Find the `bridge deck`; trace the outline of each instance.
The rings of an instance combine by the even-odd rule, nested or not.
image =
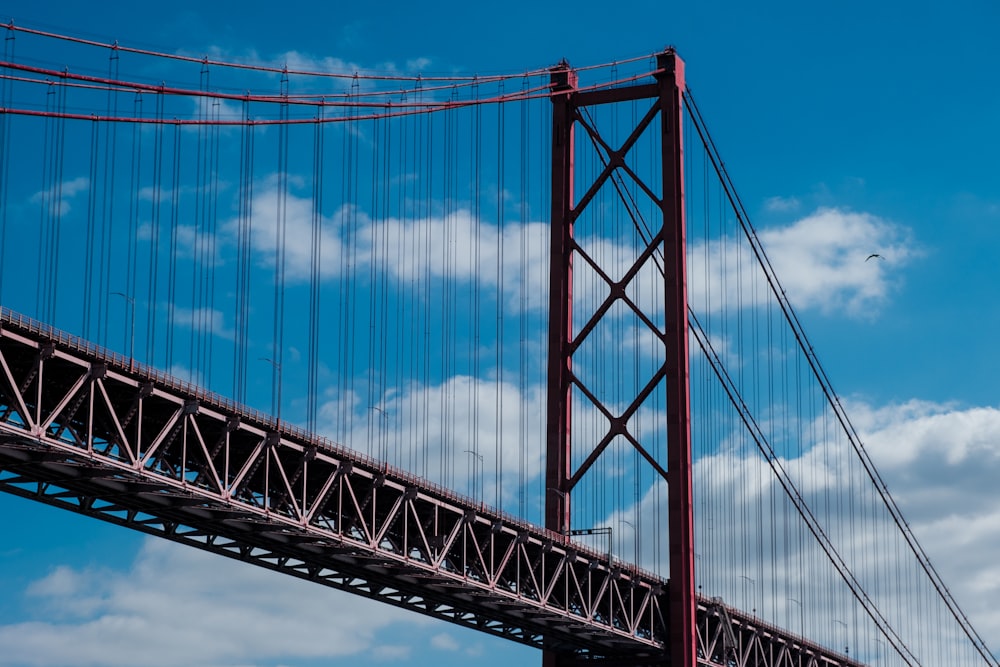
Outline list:
[[[566,652],[587,660],[608,659],[630,664],[663,662],[667,581],[570,541],[568,537],[529,524],[325,440],[11,312],[0,309],[0,489],[538,647]],[[699,602],[699,658],[705,664],[776,665],[855,665],[851,660],[705,598]]]

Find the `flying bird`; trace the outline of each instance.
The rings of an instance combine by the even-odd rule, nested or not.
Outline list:
[[[872,259],[873,258],[886,259],[881,255],[876,253],[872,253],[866,258],[866,262]]]

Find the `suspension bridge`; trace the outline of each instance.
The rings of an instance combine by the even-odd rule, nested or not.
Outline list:
[[[998,665],[917,541],[838,399],[800,323],[792,300],[734,188],[673,50],[602,66],[574,67],[567,63],[512,75],[467,76],[353,71],[334,65],[310,69],[152,51],[6,24],[0,99],[0,490],[536,647],[544,665]]]

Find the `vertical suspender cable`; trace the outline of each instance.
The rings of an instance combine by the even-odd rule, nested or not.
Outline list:
[[[527,311],[528,266],[527,262],[528,246],[527,234],[528,222],[529,164],[528,156],[529,150],[528,104],[520,102],[519,151],[520,164],[519,221],[519,266],[517,279],[519,287],[518,310],[519,337],[518,390],[519,401],[518,446],[518,515],[524,517],[527,513],[527,467],[528,453],[527,430],[527,358],[526,354],[527,342]],[[526,76],[522,81],[522,92],[527,91],[529,82]]]
[[[149,306],[147,310],[147,330],[145,363],[154,364],[156,322],[158,295],[160,222],[163,170],[163,134],[164,96],[161,91],[156,97],[156,124],[154,130],[153,178],[150,223],[150,242],[148,263],[147,296]]]
[[[337,436],[341,442],[346,442],[347,438],[349,420],[351,416],[347,399],[348,393],[348,368],[350,331],[351,323],[347,306],[348,285],[351,278],[351,267],[349,261],[351,238],[351,224],[353,217],[353,206],[349,196],[351,184],[351,159],[350,152],[353,145],[354,128],[349,116],[353,113],[353,108],[350,104],[352,97],[348,94],[347,99],[348,105],[345,111],[346,119],[342,126],[341,173],[341,191],[340,196],[341,206],[338,223],[341,236],[339,265],[340,269],[340,293],[336,303],[337,311],[335,320],[338,324],[339,348],[340,352],[337,356],[337,369],[339,404],[338,424],[339,428]]]
[[[132,124],[132,148],[130,176],[128,235],[129,248],[128,248],[126,301],[131,313],[130,319],[122,324],[123,338],[126,341],[134,340],[135,333],[134,328],[138,278],[139,212],[142,165],[142,108],[143,98],[141,92],[137,92],[134,101],[134,117],[138,120]],[[129,341],[122,345],[129,350],[129,357],[133,356],[134,351]]]
[[[456,313],[460,306],[458,283],[460,278],[457,248],[460,226],[458,218],[459,130],[460,112],[453,106],[458,98],[458,89],[453,86],[450,92],[451,109],[444,113],[445,149],[443,169],[443,205],[444,293],[442,313],[442,386],[444,393],[443,417],[442,422],[446,433],[443,438],[446,453],[445,458],[449,463],[447,485],[453,488],[458,488],[457,468],[461,464],[465,466],[466,474],[462,489],[469,495],[468,483],[475,465],[467,443],[458,432],[457,385],[459,374],[457,363]]]
[[[172,170],[171,188],[169,264],[167,280],[168,284],[167,307],[166,346],[166,355],[165,362],[168,369],[174,366],[174,343],[177,325],[176,316],[176,303],[178,296],[177,282],[179,272],[177,266],[179,247],[180,204],[181,148],[182,129],[180,125],[174,125],[172,159]],[[234,394],[239,401],[239,394]]]
[[[63,187],[65,159],[65,134],[67,121],[64,116],[66,109],[67,86],[59,84],[57,95],[58,112],[61,116],[56,120],[54,177],[55,189],[52,211],[53,221],[52,252],[52,273],[49,285],[50,293],[49,297],[50,313],[46,321],[57,323],[57,305],[60,292],[58,288],[61,264],[62,228],[64,204],[63,199]]]
[[[107,344],[108,304],[111,288],[111,259],[114,255],[114,189],[116,173],[117,137],[118,123],[109,123],[105,133],[105,137],[101,215],[102,225],[101,252],[99,252],[99,283],[97,293],[97,322],[98,326],[97,340],[103,344]],[[109,56],[108,77],[112,80],[117,80],[120,60],[116,44],[112,46]],[[118,87],[109,87],[106,108],[108,116],[118,116]]]
[[[380,253],[381,237],[385,230],[385,221],[379,206],[380,199],[378,183],[379,167],[379,149],[382,142],[381,132],[384,120],[377,117],[372,121],[371,162],[371,170],[369,179],[369,217],[370,233],[367,240],[369,244],[367,295],[366,301],[368,314],[367,327],[368,334],[364,339],[366,348],[363,357],[366,361],[367,381],[365,399],[367,423],[366,448],[385,462],[384,456],[380,449],[379,435],[384,421],[384,410],[381,404],[381,397],[376,395],[376,376],[379,372],[381,352],[377,343],[377,332],[379,308],[378,301],[381,296],[378,289],[379,285],[378,276],[385,259]]]
[[[253,195],[254,140],[254,126],[250,114],[249,99],[244,99],[242,112],[243,122],[241,137],[239,200],[237,241],[238,252],[237,263],[235,324],[236,330],[234,352],[234,395],[239,402],[246,402],[246,392],[250,305],[250,295]]]
[[[209,195],[207,184],[207,170],[208,98],[204,95],[197,98],[199,126],[197,135],[194,226],[193,235],[193,263],[191,281],[191,299],[189,350],[189,366],[193,374],[204,370],[201,343],[204,323],[204,303],[202,290],[203,276],[206,270],[204,252],[206,220],[206,199]],[[208,92],[210,73],[206,59],[201,66],[199,91]]]
[[[387,180],[390,156],[388,152],[391,118],[375,119],[373,134],[374,142],[372,149],[372,175],[370,187],[372,191],[372,213],[373,217],[372,256],[378,260],[373,263],[372,283],[370,287],[374,327],[370,343],[373,352],[371,364],[377,382],[374,388],[373,404],[380,405],[375,432],[376,444],[380,459],[389,462],[388,440],[386,431],[389,414],[385,411],[387,362],[388,352],[385,345],[385,332],[388,324],[386,306],[388,299],[386,278],[390,260],[388,252],[389,214],[386,197],[392,186]]]
[[[497,202],[496,217],[497,233],[496,318],[497,322],[496,331],[496,406],[495,411],[497,444],[495,448],[495,504],[502,508],[503,490],[503,477],[504,461],[503,452],[505,448],[503,423],[504,407],[503,395],[504,391],[504,304],[505,300],[504,287],[504,272],[505,254],[504,250],[505,144],[505,105],[501,102],[497,107]],[[504,82],[500,81],[498,88],[498,98],[504,95]]]
[[[213,350],[217,327],[221,327],[224,323],[216,317],[215,300],[215,288],[217,269],[217,230],[219,191],[220,127],[219,123],[221,106],[219,100],[214,99],[210,118],[214,121],[210,128],[208,175],[209,193],[207,200],[207,223],[205,257],[207,268],[204,291],[206,298],[204,326],[201,333],[203,338],[202,347],[205,351],[203,370],[203,382],[206,387],[212,388]]]
[[[349,186],[348,197],[350,216],[348,224],[349,234],[347,239],[349,258],[348,264],[349,278],[347,283],[345,305],[347,313],[348,339],[345,349],[347,355],[347,392],[345,396],[354,396],[356,391],[358,351],[358,328],[361,323],[359,300],[357,294],[359,287],[360,270],[359,243],[362,220],[359,207],[360,197],[361,164],[360,151],[361,120],[355,120],[355,126],[349,130],[351,137],[351,147],[349,153]],[[355,75],[351,91],[355,99],[359,99],[360,87],[360,80]],[[352,413],[348,418],[351,423],[354,418]],[[352,409],[347,400],[343,402],[348,405],[348,410]],[[366,446],[370,447],[370,442],[365,442]]]
[[[399,235],[395,240],[397,267],[414,266],[410,260],[413,249],[409,239],[413,232],[409,214],[409,190],[412,179],[408,177],[411,169],[410,161],[415,151],[411,151],[409,124],[414,121],[411,115],[400,118],[400,138],[398,142],[399,155],[396,161],[400,186],[396,190],[396,206]],[[415,306],[415,296],[407,288],[412,288],[413,278],[409,271],[401,271],[399,277],[399,305],[396,312],[394,335],[396,343],[396,387],[404,387],[404,378],[413,377],[412,330],[412,313]],[[406,468],[415,471],[417,451],[412,428],[403,428],[403,418],[411,414],[413,392],[409,392],[409,396],[397,398],[397,437],[402,445],[405,438]],[[407,102],[407,93],[402,91],[399,102],[405,109]]]
[[[88,165],[88,192],[86,226],[85,259],[86,269],[83,284],[83,322],[82,331],[85,338],[93,340],[92,332],[94,277],[95,262],[93,260],[97,251],[95,238],[97,222],[96,215],[98,172],[99,138],[101,125],[95,116],[91,123],[91,134]],[[0,173],[0,198],[4,197],[2,182],[3,177]],[[0,232],[0,249],[5,244]],[[3,141],[0,137],[0,153],[3,153]],[[0,106],[4,105],[1,95],[0,97]],[[2,275],[0,275],[0,283],[2,283]]]
[[[49,291],[48,284],[51,279],[51,260],[49,242],[52,233],[51,228],[51,208],[53,204],[51,199],[54,188],[51,178],[51,170],[54,163],[52,140],[54,119],[51,114],[54,110],[53,99],[55,95],[54,84],[49,82],[46,93],[46,102],[45,106],[46,116],[44,128],[42,153],[43,157],[42,172],[42,184],[39,214],[39,250],[41,254],[41,263],[43,270],[43,274],[36,284],[36,316],[40,316],[43,320],[48,318],[48,312],[46,299]]]
[[[5,253],[7,246],[6,240],[8,208],[7,203],[10,157],[12,150],[10,139],[11,116],[6,113],[0,113],[0,304],[4,303],[4,293],[3,289],[5,268],[8,263]],[[0,83],[0,108],[7,108],[10,104],[13,84],[10,79],[4,78]],[[13,62],[14,56],[15,37],[13,31],[8,30],[4,40],[4,62]]]
[[[275,264],[274,277],[274,295],[272,357],[272,416],[280,415],[281,403],[284,321],[285,273],[286,249],[288,178],[288,145],[289,137],[288,112],[288,78],[287,67],[281,78],[281,84],[280,123],[278,129],[278,173],[274,260]]]
[[[313,199],[311,241],[310,273],[309,326],[308,355],[307,405],[307,427],[310,432],[316,432],[317,395],[318,391],[319,317],[322,246],[323,184],[324,149],[323,145],[325,104],[321,103],[317,111],[317,121],[314,127],[313,184]]]
[[[484,490],[480,484],[484,474],[479,433],[480,387],[481,389],[480,365],[481,324],[480,319],[480,287],[482,263],[481,258],[481,230],[483,222],[481,218],[481,194],[482,106],[479,100],[479,85],[477,80],[472,89],[474,105],[470,128],[471,169],[470,170],[472,198],[472,215],[474,258],[472,294],[473,332],[471,347],[473,388],[471,399],[472,434],[471,447],[474,456],[479,462],[478,474],[480,482],[479,495],[476,494],[476,480],[474,476],[472,485],[473,497],[481,502],[484,496]],[[473,476],[477,474],[477,469],[473,469]]]
[[[397,458],[400,453],[394,448],[390,448],[389,435],[390,428],[389,420],[396,417],[385,410],[385,402],[388,394],[389,368],[390,354],[388,332],[390,325],[389,292],[389,276],[391,264],[390,251],[390,234],[394,227],[391,223],[390,195],[393,187],[391,166],[393,162],[392,147],[392,130],[394,121],[391,116],[385,119],[383,126],[381,177],[372,186],[382,195],[380,204],[382,225],[381,246],[379,251],[382,261],[379,279],[381,297],[378,302],[379,309],[378,346],[380,353],[378,400],[383,406],[379,435],[384,460],[389,461],[390,450]],[[399,463],[400,459],[396,458],[394,462]],[[391,99],[386,101],[391,105]]]
[[[421,225],[423,232],[422,256],[419,265],[421,269],[422,294],[428,294],[431,287],[431,263],[433,243],[432,238],[432,226],[434,186],[434,123],[435,115],[424,115],[424,132],[421,137],[423,149],[423,183]],[[430,343],[432,335],[432,299],[424,297],[423,301],[422,332],[422,375],[420,384],[423,388],[423,403],[421,415],[422,445],[426,457],[430,455],[431,446],[439,446],[439,443],[431,443],[429,439],[431,414],[429,403],[432,392],[428,391],[431,385],[431,350]],[[440,460],[438,480],[442,478],[445,465],[444,461]],[[429,474],[429,469],[425,469],[425,474]]]

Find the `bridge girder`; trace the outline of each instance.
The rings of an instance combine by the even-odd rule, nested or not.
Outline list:
[[[663,608],[668,582],[571,541],[569,537],[531,525],[256,412],[0,308],[0,490],[418,612],[538,648],[555,650],[577,662],[592,664],[663,664],[667,621]],[[848,666],[856,663],[734,611],[702,599],[698,606],[698,656],[701,664]],[[737,662],[721,649],[721,622],[739,637]]]

